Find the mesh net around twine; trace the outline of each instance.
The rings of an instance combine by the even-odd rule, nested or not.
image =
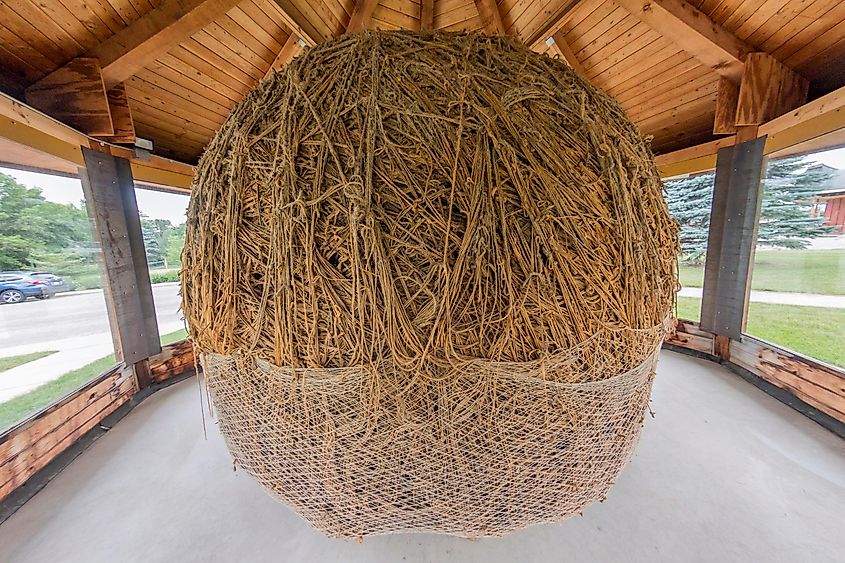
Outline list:
[[[427,531],[474,537],[501,535],[535,523],[559,521],[603,498],[632,453],[647,405],[657,357],[676,290],[677,227],[669,217],[650,150],[618,105],[558,60],[539,55],[506,39],[479,35],[367,32],[347,35],[310,49],[256,88],[239,104],[205,151],[197,171],[189,211],[182,277],[183,307],[193,340],[201,351],[222,430],[235,461],[271,493],[327,535],[350,537],[405,531]]]

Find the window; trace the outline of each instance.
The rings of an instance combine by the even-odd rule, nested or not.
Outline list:
[[[678,295],[677,316],[683,319],[700,321],[701,299],[704,275],[704,263],[707,247],[712,199],[715,177],[713,173],[666,180],[665,185],[665,197],[671,214],[680,225],[681,253],[679,257],[679,276],[682,289]]]
[[[185,338],[184,322],[181,312],[181,298],[179,292],[179,271],[181,267],[181,253],[184,245],[186,212],[189,199],[189,195],[138,188],[135,190],[141,221],[142,230],[156,310],[162,344],[166,344]]]
[[[765,174],[756,252],[752,276],[752,285],[746,333],[796,352],[845,368],[845,235],[814,205],[820,193],[845,187],[845,151],[841,149],[804,157],[791,157],[769,160]]]
[[[112,338],[100,278],[97,246],[93,240],[80,182],[76,179],[0,169],[0,269],[3,273],[0,277],[0,431],[27,417],[86,383],[114,364]]]

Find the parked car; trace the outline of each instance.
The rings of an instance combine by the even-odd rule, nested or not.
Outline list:
[[[13,271],[0,272],[0,303],[7,304],[20,303],[31,297],[38,299],[47,299],[60,292],[69,291],[69,286],[62,278],[48,272]]]

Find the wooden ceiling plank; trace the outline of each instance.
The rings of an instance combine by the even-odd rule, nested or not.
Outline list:
[[[155,111],[155,117],[165,122],[181,126],[188,126],[190,130],[200,138],[209,139],[225,120],[220,118],[216,119],[211,119],[208,114],[203,114],[195,108],[187,108],[184,104],[176,105],[164,102],[158,99],[151,99],[144,96],[140,96],[138,91],[130,89],[127,94],[132,106],[139,115],[152,116]]]
[[[771,53],[781,60],[792,52],[786,53],[781,53],[781,49],[796,44],[800,46],[804,43],[799,38],[807,35],[807,30],[811,31],[809,37],[814,37],[820,33],[819,27],[824,25],[824,16],[830,9],[840,5],[842,0],[801,0],[789,4],[789,9],[779,12],[760,29],[749,37],[748,42],[759,47],[760,50]],[[793,12],[793,6],[801,10]]]
[[[307,2],[303,5],[294,3],[294,0],[273,0],[283,16],[286,25],[310,46],[314,46],[316,44],[332,37],[331,30],[327,29],[323,23],[323,29],[318,28],[314,21],[322,24],[322,20],[311,8]]]
[[[192,95],[193,100],[183,96],[179,96],[161,88],[134,77],[125,83],[128,96],[133,99],[137,99],[153,107],[170,107],[179,109],[191,115],[196,115],[200,121],[206,121],[217,126],[223,123],[228,116],[228,112],[218,110],[212,105],[213,109],[209,109],[205,106],[210,105],[208,101],[194,101],[198,96]]]
[[[352,33],[359,32],[370,27],[372,16],[375,9],[378,4],[378,0],[357,0],[352,14],[347,25],[346,31]]]
[[[580,4],[584,0],[562,0],[557,8],[547,19],[545,23],[534,30],[527,36],[520,31],[520,36],[525,43],[531,47],[538,43],[546,41],[555,32],[568,22],[574,11]]]
[[[562,31],[558,31],[552,35],[552,43],[550,46],[556,48],[562,59],[581,76],[586,76],[583,66],[574,53],[568,44]]]
[[[683,0],[615,0],[622,6],[645,23],[669,39],[719,74],[737,83],[741,80],[745,56],[753,49],[701,12]]]
[[[210,99],[207,91],[198,93],[187,86],[187,79],[177,84],[154,72],[146,69],[128,80],[125,84],[145,96],[160,98],[171,103],[182,101],[196,106],[204,111],[224,119],[230,114],[232,103],[227,100],[227,106],[214,99]]]
[[[262,54],[257,53],[241,38],[235,36],[216,22],[210,24],[194,35],[195,39],[201,39],[202,43],[208,46],[215,42],[220,45],[220,50],[215,49],[215,51],[235,65],[242,68],[247,74],[262,76],[275,56],[261,47]]]
[[[245,29],[249,28],[250,24],[261,24],[255,25],[256,39],[262,43],[266,49],[273,53],[277,53],[284,44],[276,38],[283,37],[287,37],[290,33],[289,28],[274,18],[269,17],[256,3],[248,2],[244,2],[228,12],[229,17],[236,23]]]
[[[230,37],[234,38],[245,46],[261,60],[264,61],[264,65],[271,63],[281,45],[271,49],[265,43],[264,37],[268,35],[263,28],[258,22],[253,21],[249,18],[240,18],[236,21],[234,12],[238,12],[238,16],[244,15],[242,11],[236,7],[225,16],[218,19],[214,24],[227,33]],[[273,39],[272,44],[279,44]]]
[[[92,48],[98,44],[101,40],[85,25],[81,22],[66,4],[65,2],[39,2],[42,11],[59,26],[61,26],[80,46],[83,52]]]
[[[10,3],[10,8],[32,25],[38,32],[59,49],[65,55],[65,60],[76,57],[85,52],[86,48],[76,39],[75,35],[69,32],[65,26],[59,24],[42,10],[41,6],[37,5],[31,0],[20,0]]]
[[[178,48],[173,53],[163,56],[144,70],[151,70],[167,78],[171,78],[176,84],[184,84],[186,88],[190,89],[199,94],[214,100],[223,105],[233,105],[242,98],[243,93],[220,82],[207,73],[193,66],[184,59],[190,59],[191,54]],[[177,53],[184,58],[177,57]]]
[[[613,33],[615,37],[622,33],[634,25],[637,20],[631,16],[631,14],[622,8],[611,4],[613,8],[606,16],[594,21],[591,25],[585,26],[579,31],[574,31],[568,36],[573,36],[570,41],[572,48],[582,59],[586,58],[586,54],[579,53],[585,49],[589,49],[592,45],[604,40],[605,35]],[[598,11],[593,15],[598,16]]]
[[[654,53],[660,51],[663,42],[662,38],[649,29],[647,33],[634,37],[613,52],[585,60],[585,66],[588,76],[597,77],[607,75],[611,80],[617,71],[625,67],[626,62],[637,64],[643,60],[642,53],[649,52]]]
[[[385,29],[408,30],[419,31],[419,26],[420,22],[417,16],[411,16],[398,11],[379,3],[375,9],[371,18],[372,22],[378,22],[378,24],[372,23],[373,29]]]
[[[650,54],[650,65],[643,60],[625,65],[613,73],[612,80],[605,89],[612,96],[618,99],[639,95],[644,92],[650,91],[652,83],[656,85],[696,68],[704,68],[684,51],[678,51],[676,47],[669,45]],[[653,44],[643,51],[648,51],[657,46]]]
[[[117,33],[87,53],[86,57],[94,57],[100,60],[106,85],[110,87],[125,80],[156,59],[224,14],[243,0],[167,0],[162,5]]]
[[[203,31],[201,31],[188,41],[179,46],[202,60],[206,68],[213,72],[225,75],[240,83],[244,92],[250,90],[259,79],[263,77],[263,72],[248,64],[244,64],[240,58],[224,45]]]
[[[467,20],[463,20],[449,24],[444,22],[440,23],[435,18],[435,26],[438,30],[446,32],[476,31],[483,28],[480,15],[477,15]]]
[[[422,31],[429,31],[433,30],[434,8],[434,0],[421,0],[420,9],[420,27]]]
[[[292,60],[302,52],[304,46],[304,42],[294,34],[290,34],[285,43],[273,62],[268,69],[265,75],[266,78],[289,63]]]
[[[106,92],[103,82],[99,61],[94,58],[78,58],[26,89],[26,100],[29,105],[86,134],[93,135],[113,135],[113,129]]]

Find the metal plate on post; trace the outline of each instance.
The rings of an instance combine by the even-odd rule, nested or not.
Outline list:
[[[740,340],[746,313],[751,271],[756,243],[757,224],[759,215],[764,158],[763,153],[766,137],[761,137],[732,146],[721,149],[718,154],[705,269],[701,322],[701,327],[716,334]]]
[[[80,170],[87,207],[101,251],[101,257],[106,285],[105,292],[109,318],[115,340],[115,350],[117,357],[129,366],[143,360],[160,349],[148,270],[129,163],[104,153],[82,148],[86,167]]]

